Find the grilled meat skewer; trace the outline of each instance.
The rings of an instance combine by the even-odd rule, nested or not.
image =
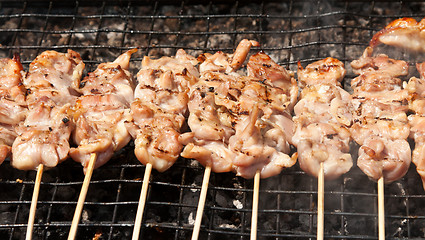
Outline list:
[[[199,59],[203,62],[199,67],[201,76],[200,81],[191,87],[189,95],[189,116],[188,123],[192,132],[183,134],[179,139],[186,145],[181,155],[184,157],[197,159],[203,166],[210,166],[214,172],[223,172],[232,171],[245,178],[253,178],[257,170],[261,170],[261,177],[265,178],[280,173],[282,168],[292,166],[296,161],[288,156],[293,127],[290,111],[296,97],[289,95],[297,92],[296,82],[284,69],[276,64],[265,53],[260,53],[251,57],[248,63],[248,77],[238,69],[244,61],[251,46],[259,46],[256,41],[243,40],[238,46],[234,54],[227,54],[220,52],[213,54],[202,54]],[[288,89],[279,88],[283,86],[289,86]]]
[[[139,161],[145,165],[149,163],[157,170],[162,172],[171,167],[178,158],[184,145],[177,141],[183,129],[187,112],[188,93],[189,87],[198,81],[199,73],[196,67],[198,61],[183,50],[179,49],[174,57],[164,57],[154,60],[148,57],[144,57],[141,69],[137,75],[138,83],[134,96],[135,100],[131,104],[131,114],[132,120],[126,123],[128,129],[135,141],[135,154]]]
[[[14,142],[12,147],[13,157],[11,163],[14,167],[23,170],[35,170],[41,163],[47,167],[54,167],[68,157],[69,149],[69,138],[74,125],[71,119],[71,107],[74,103],[78,95],[78,88],[81,76],[84,68],[84,64],[79,54],[69,49],[67,53],[61,53],[54,51],[46,51],[40,54],[30,65],[29,70],[23,79],[23,82],[28,94],[26,99],[28,106],[28,114],[25,120],[15,129],[18,135]]]
[[[309,174],[318,177],[321,163],[323,162],[324,172],[325,179],[334,179],[347,172],[351,169],[353,163],[350,153],[349,143],[351,139],[351,135],[348,129],[352,123],[352,113],[351,97],[349,93],[342,89],[340,83],[345,75],[345,69],[343,63],[336,59],[332,58],[327,58],[313,63],[304,68],[299,64],[298,75],[300,86],[304,87],[301,93],[301,98],[294,108],[295,115],[294,120],[296,128],[293,139],[294,144],[297,148],[300,167]]]
[[[360,59],[352,62],[353,71],[360,75],[351,81],[351,85],[353,89],[353,104],[355,111],[353,124],[350,130],[353,137],[357,143],[361,145],[357,164],[360,169],[372,179],[377,180],[382,176],[387,184],[404,176],[408,169],[411,161],[411,151],[407,140],[410,130],[406,113],[408,109],[407,104],[408,94],[407,90],[402,89],[402,81],[396,77],[407,75],[408,66],[405,61],[391,59],[387,56],[382,54],[372,57],[372,48],[368,47]]]
[[[113,156],[114,152],[119,150],[129,142],[131,138],[125,126],[124,122],[130,119],[129,109],[133,98],[133,82],[132,77],[129,71],[129,63],[131,56],[138,49],[132,49],[122,54],[113,62],[104,63],[100,64],[94,72],[90,73],[81,81],[79,90],[83,95],[78,98],[74,107],[73,119],[76,125],[73,134],[73,140],[79,146],[70,150],[70,155],[75,161],[80,162],[83,166],[85,172],[87,167],[92,153],[96,153],[97,158],[94,168],[102,166]]]

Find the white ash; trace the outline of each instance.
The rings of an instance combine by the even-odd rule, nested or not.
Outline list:
[[[83,210],[82,213],[81,218],[81,222],[88,222],[90,221],[88,212],[87,210]]]
[[[192,160],[189,161],[189,163],[190,167],[197,168],[198,168],[202,165],[197,161],[192,159]]]
[[[194,193],[198,192],[201,190],[197,188],[194,187],[197,187],[197,184],[193,183],[190,185],[195,188],[190,188],[190,191]]]
[[[188,217],[188,224],[190,225],[194,225],[195,224],[195,220],[193,216],[195,214],[192,212],[191,211]]]
[[[220,223],[219,228],[234,229],[237,229],[238,227],[232,224],[221,224]]]
[[[242,209],[243,208],[243,204],[238,200],[233,200],[233,205],[238,209]]]

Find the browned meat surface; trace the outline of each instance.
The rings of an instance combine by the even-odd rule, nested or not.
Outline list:
[[[67,158],[69,150],[69,138],[74,125],[71,119],[71,107],[75,102],[77,93],[77,89],[84,67],[84,65],[79,54],[69,49],[67,53],[61,53],[54,51],[46,51],[40,54],[31,64],[28,72],[23,80],[25,86],[28,92],[27,100],[28,108],[28,115],[24,122],[19,125],[16,129],[18,136],[14,142],[12,148],[13,158],[11,163],[14,167],[24,170],[29,170],[36,169],[40,163],[48,167],[53,167]]]
[[[214,54],[206,53],[202,54],[197,59],[203,63],[199,67],[199,72],[218,72],[229,73],[237,71],[242,65],[245,61],[249,51],[252,46],[259,46],[259,43],[251,40],[243,39],[239,44],[234,54],[226,54],[220,51]]]
[[[407,62],[400,60],[390,59],[387,55],[381,54],[376,55],[378,56],[372,56],[373,50],[371,47],[367,47],[360,58],[351,62],[351,65],[353,69],[354,73],[359,74],[357,75],[379,73],[384,75],[388,75],[392,77],[397,77],[407,75],[408,71],[408,66]]]
[[[293,78],[293,74],[287,71],[281,66],[276,63],[266,54],[262,52],[260,52],[251,56],[248,62],[247,67],[248,76],[258,79],[262,79],[264,83],[280,88],[285,91],[285,96],[290,97],[289,102],[291,103],[288,107],[291,111],[297,100],[298,94],[298,88],[296,80]]]
[[[298,160],[302,169],[309,174],[317,177],[320,169],[320,165],[323,161],[325,178],[328,179],[334,179],[349,171],[353,165],[350,153],[349,143],[351,139],[350,133],[348,129],[352,122],[352,114],[351,95],[341,88],[340,82],[345,75],[345,69],[343,63],[336,59],[332,58],[327,58],[308,65],[305,69],[299,66],[298,75],[300,85],[305,87],[301,93],[301,98],[295,106],[294,110],[295,114],[294,121],[296,128],[293,138],[294,145],[297,145],[298,156]]]
[[[23,69],[18,57],[14,57],[13,59],[0,59],[0,165],[11,152],[11,147],[16,137],[15,128],[18,124],[24,120],[26,115],[25,90],[22,84],[22,73]]]
[[[353,89],[353,105],[355,109],[354,120],[351,130],[352,135],[356,142],[361,145],[357,164],[360,169],[373,180],[377,180],[383,176],[386,183],[394,181],[404,176],[408,169],[411,161],[411,150],[406,138],[409,136],[409,126],[406,113],[408,109],[407,105],[408,101],[408,94],[407,90],[402,88],[402,81],[395,77],[407,75],[407,63],[403,61],[390,59],[385,55],[379,55],[373,58],[371,49],[367,48],[361,58],[352,63],[353,70],[360,75],[352,80],[351,84]]]
[[[342,62],[334,58],[329,57],[324,59],[310,64],[304,69],[299,62],[298,66],[298,80],[301,87],[303,88],[307,86],[319,84],[327,84],[341,87],[341,83],[340,83],[343,79],[346,73],[346,71]]]
[[[285,69],[279,66],[263,53],[252,56],[248,64],[248,76],[244,76],[238,69],[245,60],[250,47],[258,45],[256,42],[244,40],[238,46],[234,54],[225,54],[219,51],[213,55],[204,53],[199,59],[203,61],[199,68],[201,75],[200,81],[190,88],[189,99],[189,116],[188,123],[192,132],[180,135],[180,141],[186,145],[181,155],[187,158],[193,158],[199,161],[203,166],[210,166],[214,172],[225,172],[232,171],[245,178],[252,178],[259,169],[263,178],[279,174],[282,169],[293,165],[296,160],[288,156],[293,129],[293,123],[290,114],[290,107],[294,98],[290,93],[297,93],[296,83]],[[230,67],[237,57],[238,67]],[[283,85],[289,88],[282,89]]]
[[[383,44],[389,45],[402,48],[411,51],[416,51],[425,52],[425,19],[423,19],[418,23],[415,19],[411,18],[400,18],[392,22],[383,29],[374,35],[370,43],[370,46],[374,47],[382,43]]]
[[[134,96],[135,100],[131,105],[131,114],[132,120],[126,124],[128,129],[135,141],[135,154],[139,161],[144,164],[151,163],[156,170],[162,172],[171,167],[178,158],[184,146],[177,140],[183,130],[183,126],[187,112],[188,93],[189,87],[198,81],[199,73],[196,67],[198,61],[183,50],[178,50],[175,57],[164,57],[155,60],[145,56],[142,63],[141,69],[137,75],[138,84],[136,88]]]
[[[74,111],[73,118],[76,124],[75,130],[73,132],[73,140],[79,146],[70,150],[70,155],[75,161],[80,162],[83,166],[85,171],[88,165],[91,153],[95,153],[97,157],[96,159],[95,168],[102,166],[113,156],[114,152],[119,150],[127,144],[131,138],[125,126],[124,122],[130,120],[129,108],[133,98],[133,83],[132,77],[128,69],[131,56],[138,49],[132,49],[122,54],[113,62],[103,63],[99,65],[97,69],[82,80],[80,84],[83,96],[79,97],[74,107]]]

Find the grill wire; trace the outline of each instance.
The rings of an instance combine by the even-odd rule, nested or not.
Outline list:
[[[70,48],[80,53],[86,65],[86,72],[94,70],[98,63],[112,60],[126,49],[138,47],[139,51],[132,59],[132,72],[136,73],[144,55],[158,57],[175,54],[177,49],[183,48],[193,55],[220,50],[231,52],[242,38],[259,40],[261,47],[253,50],[263,50],[281,65],[295,71],[298,60],[304,65],[325,57],[332,56],[344,62],[348,71],[343,85],[349,90],[349,82],[353,75],[349,63],[359,57],[372,35],[391,21],[400,17],[413,17],[418,20],[424,17],[425,3],[401,1],[394,2],[316,1],[255,2],[237,1],[206,2],[186,1],[175,3],[163,1],[94,1],[2,1],[0,11],[0,57],[9,57],[18,52],[25,67],[42,51],[52,49],[63,52]],[[133,153],[131,142],[106,165],[94,171],[78,231],[77,239],[130,239],[145,168],[138,162]],[[190,159],[180,159],[171,169],[161,174],[153,170],[141,232],[141,239],[189,239],[192,231],[204,168]],[[258,231],[258,239],[313,239],[316,235],[316,222],[317,180],[303,173],[297,165],[272,178],[261,180]],[[377,239],[377,196],[376,183],[370,181],[358,168],[354,167],[350,172],[336,180],[325,182],[325,237],[333,239]],[[235,177],[233,173],[216,174],[212,173],[200,235],[200,239],[249,239],[253,181]],[[34,239],[63,239],[67,236],[84,176],[80,165],[69,160],[43,174],[35,222]],[[407,175],[400,180],[385,186],[386,231],[388,239],[421,238],[425,233],[425,197],[421,180],[412,166]],[[0,239],[24,239],[35,177],[35,171],[20,171],[12,168],[7,160],[0,168]]]

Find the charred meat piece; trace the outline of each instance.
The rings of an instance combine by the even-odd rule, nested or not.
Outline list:
[[[392,46],[398,47],[412,51],[416,51],[425,52],[425,19],[423,19],[418,23],[415,19],[409,18],[400,18],[392,22],[383,29],[374,35],[370,43],[370,47],[375,47],[380,44],[384,44]]]
[[[348,129],[352,122],[352,112],[351,95],[341,88],[340,82],[345,75],[345,69],[343,63],[336,59],[332,58],[327,58],[308,65],[305,69],[299,66],[298,74],[300,85],[305,87],[301,93],[301,98],[295,106],[294,110],[295,114],[294,121],[296,128],[293,138],[294,145],[297,146],[298,156],[298,160],[302,169],[309,174],[317,177],[320,169],[320,163],[323,162],[324,166],[325,179],[334,179],[349,171],[352,166],[349,143],[351,139],[351,135]]]
[[[28,117],[16,129],[18,136],[14,142],[12,148],[13,158],[11,163],[14,167],[24,170],[32,170],[37,168],[40,163],[48,167],[54,167],[68,157],[69,149],[69,138],[74,125],[71,119],[71,107],[74,103],[77,97],[77,88],[84,68],[84,64],[79,54],[69,49],[67,53],[61,53],[54,51],[46,51],[40,54],[30,65],[29,71],[23,79],[24,85],[27,90]]]
[[[243,40],[238,46],[234,54],[227,54],[220,52],[213,54],[204,54],[199,58],[203,61],[199,68],[201,75],[200,81],[190,88],[189,99],[189,116],[188,123],[192,132],[181,135],[179,140],[186,145],[181,155],[184,157],[197,159],[203,166],[210,166],[214,172],[223,172],[234,171],[239,176],[246,178],[252,178],[259,169],[263,179],[280,173],[282,169],[293,165],[297,161],[288,155],[290,151],[289,145],[291,141],[293,129],[293,124],[290,112],[290,107],[294,98],[290,93],[297,93],[296,83],[285,69],[279,66],[263,53],[252,56],[248,64],[248,76],[243,75],[238,69],[246,59],[250,46],[255,46],[259,44],[253,41]],[[237,57],[238,67],[230,67]],[[288,85],[287,89],[280,88]]]
[[[79,146],[70,150],[70,155],[75,161],[80,162],[83,166],[85,171],[88,165],[91,153],[97,153],[95,168],[102,166],[113,156],[114,152],[119,150],[127,144],[131,138],[125,126],[124,122],[130,119],[129,109],[133,98],[133,83],[132,77],[128,69],[131,56],[138,49],[132,49],[122,54],[113,62],[101,63],[94,72],[90,73],[81,82],[79,91],[84,94],[78,98],[74,107],[73,119],[76,125],[73,134],[73,140]]]
[[[359,154],[357,163],[359,168],[373,180],[377,180],[382,176],[387,184],[404,176],[408,169],[411,161],[411,150],[406,138],[409,136],[409,126],[406,113],[408,109],[408,101],[409,95],[406,89],[402,89],[402,81],[395,77],[407,75],[407,64],[403,61],[391,59],[384,55],[379,55],[373,58],[371,49],[367,48],[360,59],[352,62],[353,71],[361,75],[352,80],[351,84],[353,89],[354,120],[350,129],[353,139],[360,145]]]
[[[0,59],[0,165],[11,152],[11,147],[16,137],[15,128],[20,122],[24,121],[26,114],[25,89],[22,83],[22,76],[23,68],[17,55],[12,59]]]
[[[164,57],[155,60],[145,56],[142,62],[141,69],[137,75],[138,84],[136,88],[134,96],[135,100],[131,105],[131,114],[132,120],[126,123],[128,129],[135,141],[135,154],[139,161],[144,164],[150,163],[157,170],[162,172],[171,167],[178,158],[182,150],[183,146],[178,140],[183,128],[187,114],[188,92],[190,87],[198,81],[199,73],[196,67],[198,61],[183,50],[179,49],[174,57]]]

